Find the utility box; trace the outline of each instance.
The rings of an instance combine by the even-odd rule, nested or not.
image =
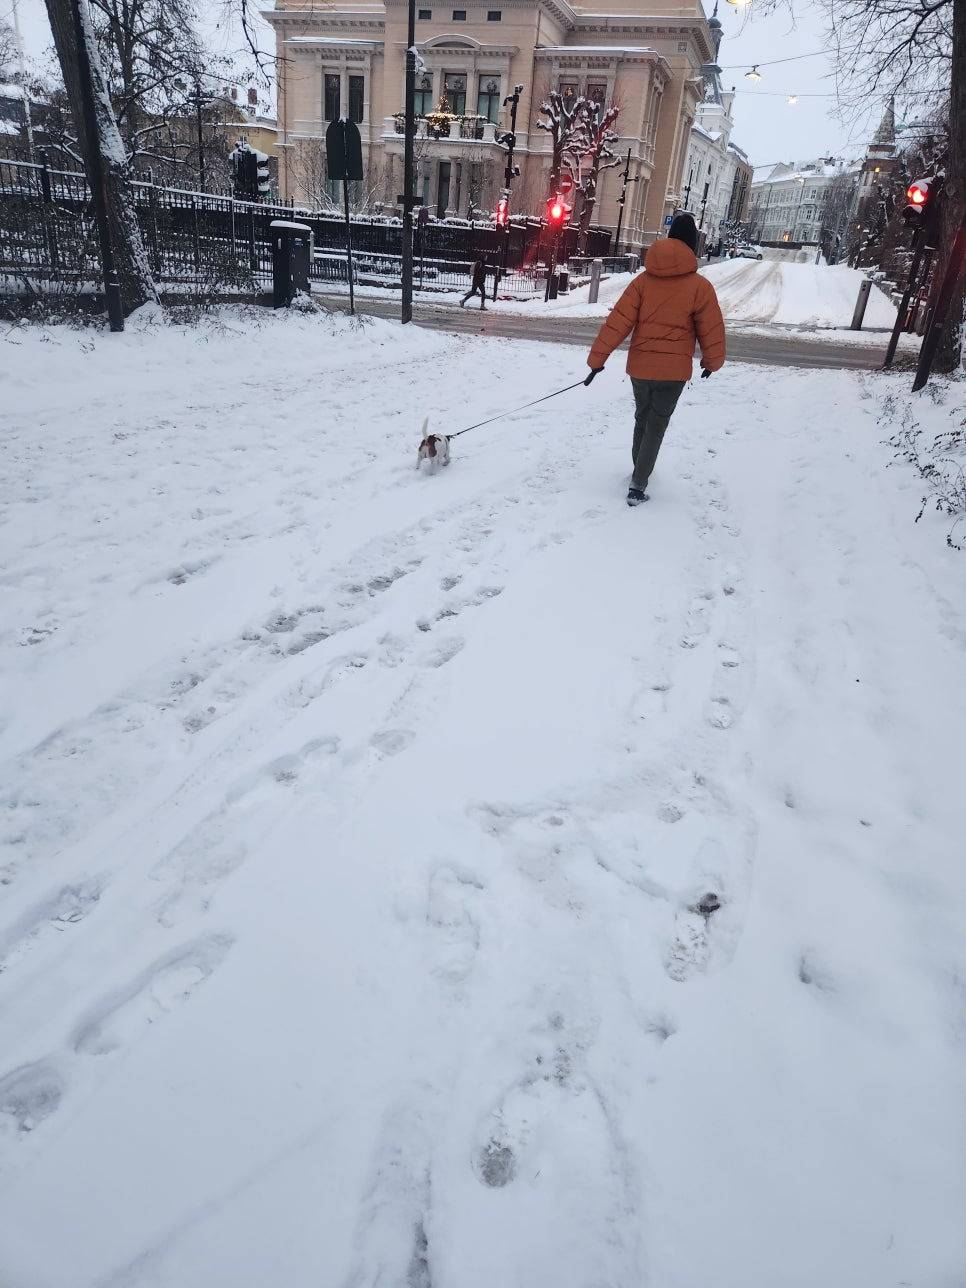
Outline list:
[[[872,283],[869,279],[865,279],[860,284],[859,291],[851,324],[851,329],[856,330],[862,330],[864,316],[872,287]]]
[[[603,265],[602,259],[593,259],[591,266],[591,275],[588,298],[588,302],[595,303],[598,301]]]
[[[310,291],[309,274],[313,251],[313,236],[311,228],[306,224],[283,220],[273,220],[270,224],[272,241],[273,291],[273,306],[277,308],[289,306],[297,293]]]
[[[559,270],[557,275],[558,279],[558,294],[565,294],[569,292],[569,269],[564,268]]]

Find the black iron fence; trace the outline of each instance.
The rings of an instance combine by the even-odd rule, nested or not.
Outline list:
[[[243,287],[267,282],[271,278],[272,220],[293,218],[311,227],[315,247],[314,274],[322,280],[342,280],[334,264],[346,255],[346,223],[333,215],[288,205],[239,201],[228,196],[186,191],[135,179],[131,186],[142,235],[155,279],[161,283],[213,283]],[[0,274],[38,282],[96,280],[98,269],[96,236],[86,176],[40,163],[0,160]],[[539,220],[514,220],[508,236],[491,224],[429,222],[417,227],[415,244],[417,285],[453,290],[467,287],[474,261],[484,256],[494,267],[505,254],[509,271],[502,281],[504,291],[527,294],[534,290],[540,262],[547,260],[546,231]],[[361,280],[370,277],[388,285],[398,282],[402,248],[402,222],[393,218],[355,216],[351,228],[354,254]],[[610,231],[592,228],[586,252],[590,257],[607,254]],[[561,238],[562,262],[576,251],[577,229],[566,229]]]

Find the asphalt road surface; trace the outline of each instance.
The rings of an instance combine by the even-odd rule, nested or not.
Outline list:
[[[831,340],[811,342],[802,338],[801,333],[774,327],[774,334],[761,335],[729,327],[727,338],[728,360],[773,365],[834,369],[874,370],[881,366],[888,335],[876,333],[868,345],[838,344]],[[491,337],[503,337],[590,347],[601,323],[601,318],[565,318],[555,313],[544,318],[499,312],[498,308],[482,312],[477,308],[462,309],[419,302],[414,305],[414,323],[423,327]],[[387,318],[399,318],[400,301],[356,297],[357,312]],[[329,297],[325,302],[330,306],[348,309],[348,301]]]

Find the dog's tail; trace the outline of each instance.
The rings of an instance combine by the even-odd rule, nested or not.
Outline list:
[[[429,417],[427,416],[424,420],[422,428],[422,437],[424,440],[427,436],[427,432],[429,423]]]

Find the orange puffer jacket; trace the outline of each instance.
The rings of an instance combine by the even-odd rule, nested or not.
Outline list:
[[[700,343],[703,367],[716,372],[725,362],[725,328],[716,293],[710,282],[697,273],[697,257],[683,242],[665,237],[651,244],[645,256],[645,272],[638,274],[620,297],[601,328],[587,359],[590,368],[602,368],[610,354],[633,332],[627,364],[630,377],[653,380],[684,381],[691,379],[696,339]]]

